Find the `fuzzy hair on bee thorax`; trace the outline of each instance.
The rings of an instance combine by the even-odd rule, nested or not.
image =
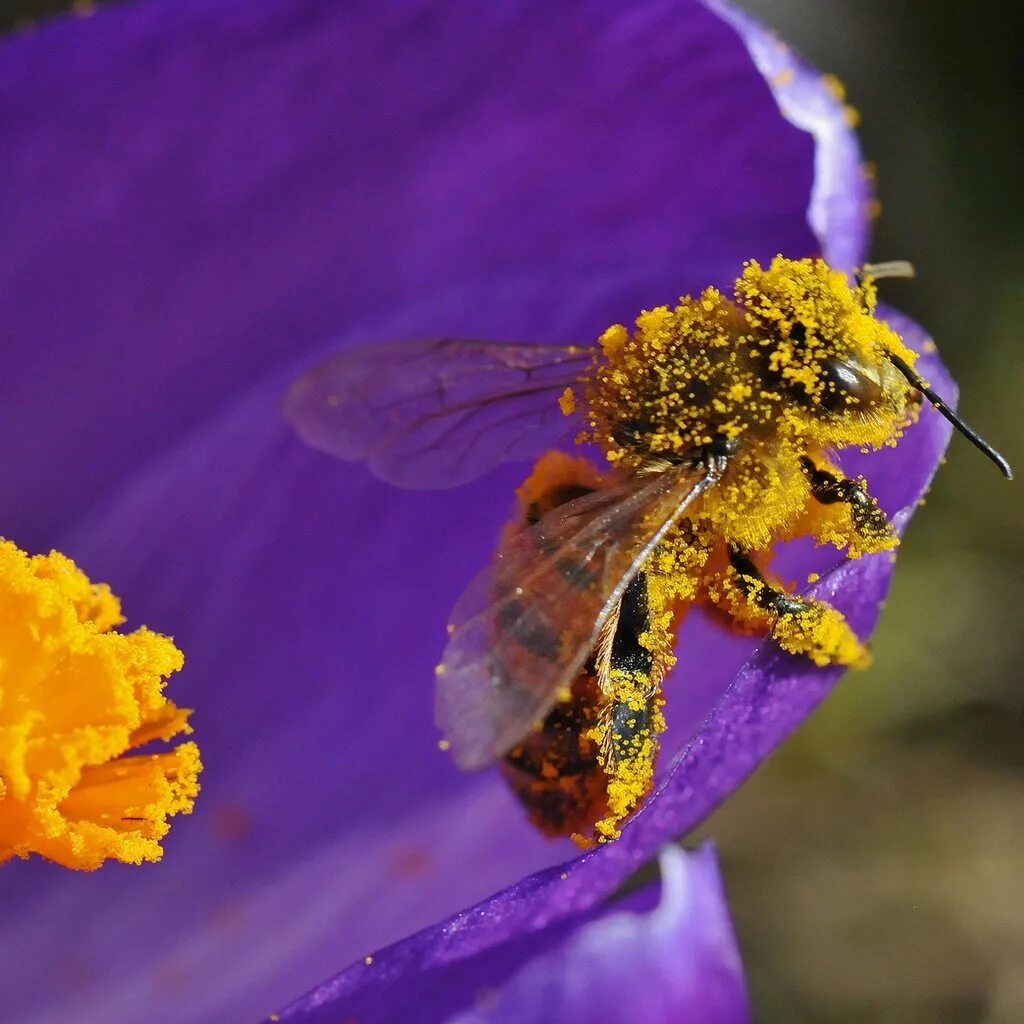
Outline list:
[[[602,334],[598,359],[581,388],[589,440],[601,447],[610,462],[632,472],[652,461],[683,462],[697,459],[709,446],[727,444],[731,455],[724,479],[702,503],[702,512],[727,541],[760,548],[795,521],[807,503],[810,488],[802,464],[807,457],[822,459],[830,449],[851,445],[873,448],[895,443],[916,415],[913,390],[892,364],[890,353],[912,363],[915,357],[890,327],[875,315],[875,292],[870,280],[857,282],[818,259],[789,260],[779,256],[765,269],[754,260],[746,264],[729,297],[716,288],[640,314],[633,332],[618,324]]]

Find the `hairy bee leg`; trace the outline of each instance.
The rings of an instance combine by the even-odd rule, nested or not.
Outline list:
[[[613,632],[609,634],[598,655],[598,669],[601,688],[607,699],[600,721],[590,735],[600,744],[600,761],[607,778],[608,815],[594,823],[594,833],[599,841],[617,838],[620,832],[619,825],[636,807],[650,789],[659,747],[658,735],[666,728],[662,717],[660,683],[665,671],[668,653],[658,631],[652,629],[651,596],[647,574],[642,572],[628,586],[620,603]]]
[[[808,456],[801,459],[801,466],[809,478],[812,496],[822,505],[845,504],[849,508],[850,522],[855,535],[855,542],[850,547],[857,553],[868,553],[893,548],[898,540],[891,524],[876,500],[871,496],[862,482],[844,477],[819,467]]]
[[[769,583],[748,552],[730,544],[729,558],[735,584],[751,606],[768,616],[771,636],[785,651],[806,656],[819,665],[839,664],[861,667],[867,663],[868,655],[866,649],[857,638],[841,613],[825,602],[797,597]]]
[[[806,610],[808,606],[808,602],[798,597],[793,596],[771,585],[765,578],[752,559],[749,553],[735,546],[729,545],[729,561],[737,575],[740,588],[749,599],[760,609],[774,615],[794,615]]]

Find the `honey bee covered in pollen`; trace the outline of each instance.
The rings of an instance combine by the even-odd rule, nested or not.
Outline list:
[[[452,611],[447,645],[436,671],[436,717],[457,764],[473,770],[497,762],[534,823],[550,835],[571,835],[583,844],[614,839],[651,787],[665,718],[664,679],[676,660],[672,649],[680,616],[694,603],[714,608],[738,631],[770,636],[781,648],[822,665],[862,666],[868,654],[841,614],[827,603],[790,593],[769,571],[772,545],[804,535],[854,557],[894,548],[899,539],[862,478],[845,478],[832,453],[847,447],[876,449],[897,443],[926,398],[1009,476],[1006,461],[969,429],[913,371],[916,355],[876,313],[876,278],[906,271],[905,264],[866,266],[853,278],[818,259],[789,260],[779,256],[766,268],[749,261],[728,295],[714,288],[640,314],[633,329],[615,324],[592,347],[449,340],[378,345],[339,354],[295,381],[285,398],[285,413],[306,442],[347,460],[365,460],[377,476],[406,487],[452,487],[479,476],[500,462],[538,458],[489,564],[469,585]],[[588,443],[604,464],[562,451],[573,439]]]

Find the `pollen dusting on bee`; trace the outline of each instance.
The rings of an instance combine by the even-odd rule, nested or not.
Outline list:
[[[713,287],[671,309],[663,306],[639,315],[633,332],[618,324],[600,338],[603,357],[581,388],[588,426],[585,437],[603,448],[609,461],[631,472],[653,458],[676,462],[713,443],[733,446],[728,474],[704,500],[703,514],[710,527],[748,548],[764,548],[806,509],[813,493],[803,461],[811,454],[820,468],[836,473],[822,457],[824,450],[854,444],[876,447],[894,443],[918,412],[907,400],[910,389],[884,356],[891,351],[911,365],[916,358],[890,327],[873,315],[877,293],[870,281],[852,287],[848,277],[819,260],[788,260],[776,258],[766,270],[752,260],[737,279],[732,300]],[[835,543],[850,535],[849,507],[811,509],[816,521],[808,524],[821,542]],[[881,550],[896,543],[890,530],[879,527],[872,537],[858,536],[857,551]]]
[[[552,452],[542,458],[519,491],[522,519],[533,525],[568,501],[612,485],[616,479],[660,472],[708,458],[721,460],[721,474],[656,546],[605,622],[592,654],[552,711],[505,756],[504,773],[535,824],[548,834],[571,834],[582,845],[612,839],[651,788],[664,721],[661,682],[675,660],[671,652],[679,617],[690,603],[700,602],[739,632],[768,635],[783,649],[823,665],[864,666],[869,655],[842,615],[824,602],[794,596],[769,573],[770,547],[776,540],[806,535],[856,556],[895,548],[898,537],[862,479],[845,479],[825,453],[847,445],[875,448],[895,443],[919,412],[914,390],[892,362],[916,359],[890,327],[874,316],[876,293],[867,271],[857,283],[820,261],[778,258],[767,268],[748,262],[729,297],[713,287],[673,308],[661,307],[640,314],[633,332],[618,324],[602,334],[591,369],[558,402],[564,414],[582,412],[585,428],[579,439],[601,448],[611,468],[602,474],[587,461]]]
[[[659,746],[659,735],[665,731],[666,725],[661,709],[664,699],[645,676],[627,674],[612,681],[610,696],[613,710],[608,712],[591,733],[601,741],[601,766],[607,778],[607,811],[592,826],[593,836],[599,843],[619,837],[621,824],[637,807],[651,789]],[[581,846],[590,846],[592,839],[589,828],[574,833],[572,838]]]
[[[660,682],[673,662],[673,612],[665,606],[665,590],[659,581],[641,573],[626,590],[614,615],[606,622],[594,652],[544,720],[507,753],[502,764],[505,777],[537,827],[548,835],[569,835],[583,847],[618,837],[620,822],[631,813],[651,788],[658,749],[658,735],[665,730]],[[518,491],[521,513],[527,523],[535,522],[567,502],[602,488],[607,481],[588,460],[552,451],[543,457]]]
[[[489,563],[467,587],[453,609],[435,684],[435,718],[459,767],[474,771],[497,761],[532,821],[547,834],[573,837],[583,845],[612,840],[652,787],[665,720],[664,678],[675,662],[672,642],[689,606],[701,605],[734,630],[768,636],[782,649],[820,665],[863,666],[868,652],[839,611],[782,583],[771,571],[773,546],[790,538],[807,537],[854,557],[894,550],[899,538],[862,477],[845,477],[832,454],[843,447],[867,452],[897,443],[926,400],[1009,478],[1011,468],[913,369],[917,357],[876,313],[876,279],[910,274],[907,263],[873,264],[850,276],[817,259],[778,258],[765,267],[750,260],[728,294],[716,288],[640,314],[634,328],[612,325],[593,347],[443,339],[372,346],[339,354],[296,380],[285,397],[284,412],[308,442],[347,460],[363,459],[380,478],[409,487],[447,487],[473,479],[502,462],[541,457],[518,493],[518,508]],[[604,462],[553,451],[574,430]]]
[[[734,631],[755,635],[769,635],[784,651],[805,656],[820,666],[833,664],[863,669],[869,662],[869,655],[840,612],[823,602],[786,598],[794,605],[784,613],[777,611],[778,595],[785,592],[776,583],[742,574],[731,566],[720,575],[710,575],[705,585],[704,598],[709,605],[725,615],[725,620]]]

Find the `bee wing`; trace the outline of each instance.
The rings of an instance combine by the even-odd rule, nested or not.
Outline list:
[[[375,476],[400,486],[421,489],[454,487],[481,476],[499,463],[532,459],[571,436],[579,426],[577,419],[564,417],[557,400],[566,387],[576,381],[590,361],[593,349],[586,347],[443,339],[375,345],[340,353],[295,379],[283,398],[283,413],[306,443],[347,461],[366,461]]]
[[[480,768],[508,750],[548,712],[591,655],[601,629],[640,567],[694,500],[718,477],[702,468],[678,467],[583,496],[556,508],[534,526],[525,527],[500,546],[490,566],[478,575],[456,603],[449,628],[450,638],[438,669],[435,716],[460,767]]]

